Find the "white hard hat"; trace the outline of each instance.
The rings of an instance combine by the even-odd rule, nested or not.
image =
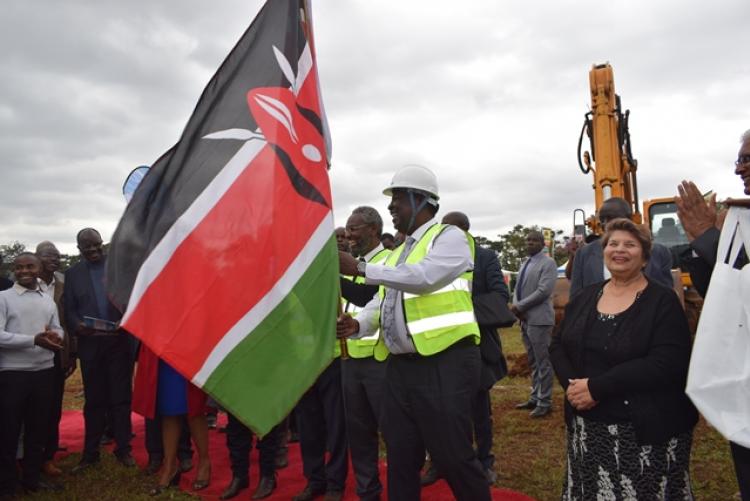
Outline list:
[[[423,166],[413,164],[407,165],[399,169],[394,175],[390,184],[383,192],[386,196],[392,196],[392,189],[412,189],[424,192],[432,196],[435,200],[439,200],[438,191],[438,186],[435,174],[429,169]]]

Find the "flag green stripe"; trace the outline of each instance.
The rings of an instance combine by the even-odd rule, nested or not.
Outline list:
[[[268,316],[233,349],[209,376],[203,388],[225,408],[262,436],[289,413],[300,398],[332,360],[335,340],[335,327],[338,298],[338,254],[333,236],[315,258],[291,291]],[[251,287],[253,277],[245,277]]]

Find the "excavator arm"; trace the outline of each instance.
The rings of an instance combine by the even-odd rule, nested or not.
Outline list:
[[[593,66],[589,74],[591,98],[591,111],[586,113],[578,144],[578,160],[579,166],[584,174],[592,173],[595,196],[595,210],[598,211],[604,201],[612,197],[624,198],[631,206],[634,222],[641,224],[642,218],[639,207],[636,173],[637,169],[637,161],[632,156],[630,135],[628,126],[629,110],[622,111],[620,98],[615,91],[612,66],[606,63]],[[595,216],[591,216],[586,223],[592,231],[598,234],[602,231]],[[588,136],[590,144],[590,151],[582,152],[584,134]]]

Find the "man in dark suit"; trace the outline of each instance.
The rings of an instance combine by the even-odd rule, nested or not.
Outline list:
[[[480,384],[473,410],[475,440],[477,448],[477,455],[484,468],[489,484],[494,484],[497,479],[497,475],[493,468],[495,459],[492,449],[493,442],[491,405],[489,392],[495,383],[507,375],[507,366],[499,336],[495,328],[480,325],[480,350],[482,362]],[[510,297],[496,254],[491,250],[475,245],[475,258],[472,291],[472,298],[491,292],[498,292],[507,303]],[[470,226],[470,219],[462,212],[450,212],[443,217],[442,223],[455,225],[468,233]]]
[[[587,286],[604,281],[606,277],[603,259],[603,251],[600,240],[596,240],[577,250],[575,254],[570,281],[570,293],[571,297]],[[669,249],[659,243],[653,243],[651,256],[644,271],[645,275],[656,282],[669,288],[673,288],[673,281],[671,273],[672,259]],[[598,218],[603,228],[611,220],[619,218],[631,218],[632,212],[630,205],[623,199],[618,197],[614,197],[605,201],[599,209]]]
[[[343,496],[348,470],[348,445],[345,422],[341,372],[341,356],[337,354],[331,363],[299,400],[296,409],[304,476],[308,481],[304,489],[292,498],[293,501],[310,501],[324,494],[326,501],[339,501]],[[338,249],[342,252],[350,252],[345,227],[338,227],[334,230]],[[337,339],[335,345],[340,346]]]
[[[76,369],[76,349],[72,344],[64,322],[64,313],[62,307],[62,297],[64,289],[64,275],[58,271],[60,263],[60,254],[53,242],[45,241],[37,245],[36,254],[42,264],[39,275],[39,289],[53,299],[58,308],[58,313],[64,333],[61,350],[55,352],[53,378],[53,395],[49,420],[48,440],[45,445],[45,462],[43,466],[43,472],[49,476],[58,476],[63,473],[54,463],[54,457],[58,450],[59,444],[59,424],[61,419],[65,379],[71,375]]]
[[[105,412],[111,412],[116,443],[115,456],[121,464],[129,467],[135,465],[131,452],[131,383],[133,364],[132,348],[129,335],[121,330],[110,332],[98,331],[84,323],[84,316],[115,322],[120,321],[121,315],[107,299],[105,282],[105,257],[103,253],[101,236],[95,229],[87,228],[80,231],[77,236],[78,247],[83,259],[65,273],[65,289],[63,299],[67,330],[76,336],[84,389],[85,444],[81,462],[73,469],[74,473],[88,468],[99,461],[99,449],[106,422]]]
[[[361,501],[380,500],[382,487],[379,475],[379,432],[381,425],[381,414],[385,377],[385,363],[374,358],[374,350],[378,335],[373,335],[371,339],[346,340],[349,357],[341,360],[342,387],[345,415],[345,423],[354,474],[356,482],[356,493]],[[375,208],[367,206],[361,206],[354,209],[346,224],[346,234],[352,253],[362,261],[375,264],[384,262],[390,253],[381,243],[382,219]],[[340,282],[344,311],[355,316],[378,292],[378,286],[366,284],[362,277],[341,277]]]
[[[530,367],[532,371],[532,390],[528,401],[517,405],[516,409],[531,409],[530,416],[534,418],[543,417],[551,412],[552,381],[552,369],[548,352],[554,320],[554,311],[551,298],[557,276],[557,267],[553,259],[544,253],[544,237],[539,231],[530,231],[526,237],[526,246],[529,257],[522,263],[514,291],[514,300],[510,310],[521,320],[522,339],[526,348]]]
[[[693,182],[684,181],[678,187],[679,194],[675,200],[678,207],[678,215],[690,242],[690,248],[681,257],[681,265],[689,271],[694,285],[701,296],[705,296],[717,257],[721,220],[718,216],[715,194],[707,204],[700,191]],[[750,449],[730,441],[732,455],[741,496],[744,501],[750,501]],[[741,136],[741,145],[735,165],[735,173],[742,178],[745,195],[750,195],[750,129]],[[748,249],[744,249],[733,266],[740,268],[748,263]]]

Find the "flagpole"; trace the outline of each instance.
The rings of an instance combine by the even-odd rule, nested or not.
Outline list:
[[[343,361],[349,358],[348,348],[346,338],[339,338],[338,340],[340,347],[341,354],[340,357]],[[341,298],[341,294],[340,283],[339,286],[339,291],[337,305],[337,314],[336,319],[340,318],[343,314],[343,310]]]

